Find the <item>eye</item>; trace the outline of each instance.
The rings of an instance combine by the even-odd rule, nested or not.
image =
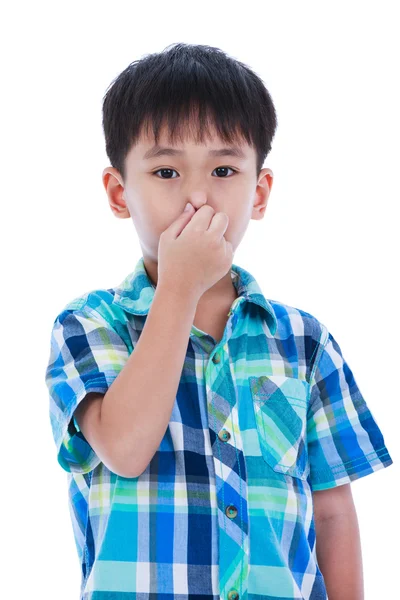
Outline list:
[[[151,174],[155,175],[155,177],[157,173],[162,172],[169,174],[173,172],[177,173],[177,171],[173,169],[167,168],[161,168]],[[237,172],[236,170],[226,166],[221,166],[223,167],[218,167],[213,171],[218,171],[220,172],[224,170],[231,170],[235,175]],[[168,177],[160,177],[158,178],[165,179],[174,179],[177,177],[172,177],[166,176]],[[221,177],[224,178],[230,178],[231,176],[229,177]],[[222,178],[220,177],[219,177],[217,178]]]

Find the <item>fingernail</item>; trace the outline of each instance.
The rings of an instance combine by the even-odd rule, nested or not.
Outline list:
[[[191,203],[188,202],[185,207],[184,212],[190,211],[191,209]]]

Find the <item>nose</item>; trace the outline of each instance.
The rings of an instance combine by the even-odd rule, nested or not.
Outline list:
[[[186,198],[186,202],[188,201],[192,204],[196,211],[202,206],[207,203],[206,193],[202,192],[193,192]]]

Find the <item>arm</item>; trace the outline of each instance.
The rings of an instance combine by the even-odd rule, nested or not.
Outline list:
[[[136,477],[143,472],[154,455],[166,431],[174,404],[186,354],[188,342],[199,298],[193,294],[182,293],[162,285],[158,285],[144,326],[137,343],[127,362],[102,399],[99,418],[99,434],[113,459],[112,463],[118,466],[118,472],[125,473],[124,477]]]
[[[313,492],[314,514],[316,533],[316,550],[318,563],[324,578],[329,600],[364,600],[361,543],[356,512],[351,492],[351,484],[346,484],[329,489]]]

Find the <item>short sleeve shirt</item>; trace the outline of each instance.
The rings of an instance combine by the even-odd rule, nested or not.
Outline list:
[[[155,454],[141,476],[129,478],[114,473],[99,458],[74,421],[74,410],[89,392],[106,393],[132,353],[144,327],[155,292],[141,257],[133,271],[116,287],[93,290],[68,303],[56,317],[51,330],[50,355],[44,378],[49,392],[50,419],[58,463],[67,472],[70,514],[81,567],[81,600],[131,599],[149,600],[155,594],[189,600],[192,596],[208,600],[287,600],[322,600],[327,598],[325,583],[317,561],[315,524],[312,506],[312,492],[350,483],[393,463],[381,432],[332,333],[317,318],[300,309],[265,298],[253,275],[233,263],[230,276],[238,294],[228,313],[224,334],[220,341],[193,325],[189,337],[182,372],[168,427]]]

